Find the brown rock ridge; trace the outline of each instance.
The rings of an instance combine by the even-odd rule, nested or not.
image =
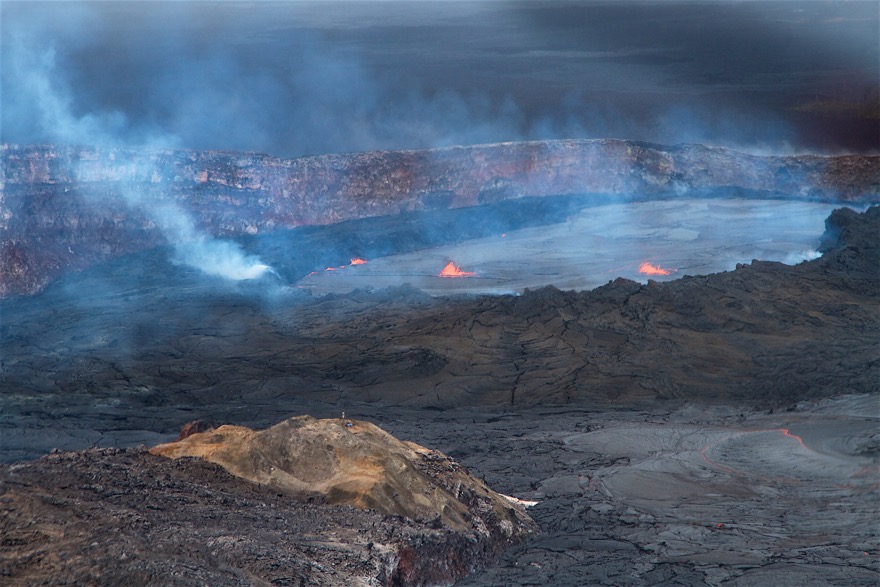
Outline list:
[[[230,236],[412,211],[468,206],[519,197],[585,193],[618,194],[641,199],[682,196],[747,193],[754,197],[786,197],[864,202],[880,193],[880,157],[859,155],[834,156],[761,156],[699,145],[661,146],[618,139],[520,142],[420,151],[391,151],[319,156],[285,160],[258,154],[96,147],[3,145],[0,152],[4,174],[0,188],[0,256],[3,260],[0,297],[37,292],[66,269],[81,269],[117,255],[140,250],[162,243],[164,238],[144,208],[155,209],[172,204],[190,213],[199,228],[213,235]],[[140,206],[127,205],[133,195]]]
[[[474,538],[474,533],[460,533],[404,518],[350,507],[299,501],[272,488],[235,477],[217,465],[198,459],[168,459],[152,455],[141,449],[100,449],[52,454],[36,461],[14,465],[0,465],[0,582],[6,587],[42,585],[145,585],[235,587],[259,585],[389,587],[449,585],[491,560],[504,545]]]
[[[479,536],[503,543],[519,542],[536,528],[534,524],[521,508],[488,487],[446,456],[411,442],[400,441],[370,422],[346,419],[315,419],[308,415],[288,419],[265,430],[257,431],[245,427],[225,425],[214,430],[193,434],[182,440],[157,446],[149,452],[171,458],[198,457],[222,466],[234,475],[307,499],[318,497],[329,504],[344,504],[433,523],[461,533],[476,532]]]
[[[451,585],[537,531],[537,526],[519,505],[495,492],[443,454],[396,438],[368,422],[301,416],[260,431],[237,426],[223,426],[159,446],[150,451],[113,449],[51,454],[38,461],[0,467],[0,574],[4,585],[71,584],[255,585],[259,584],[391,587]]]

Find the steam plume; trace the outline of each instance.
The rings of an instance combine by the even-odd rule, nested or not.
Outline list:
[[[8,62],[12,68],[12,75],[18,82],[17,90],[30,99],[43,132],[55,143],[100,145],[137,144],[143,147],[170,146],[181,142],[174,135],[137,132],[129,128],[125,114],[118,112],[89,112],[78,117],[72,110],[73,100],[69,88],[64,85],[56,64],[55,48],[38,48],[31,45],[33,39],[19,38],[13,45],[14,54]],[[237,281],[258,278],[271,268],[254,257],[246,255],[236,243],[216,239],[197,229],[191,216],[181,207],[171,202],[156,205],[144,198],[134,186],[126,186],[116,194],[126,205],[140,211],[152,220],[175,250],[174,261],[196,268],[209,275],[218,276]],[[151,175],[150,169],[142,169],[137,175],[142,177]]]

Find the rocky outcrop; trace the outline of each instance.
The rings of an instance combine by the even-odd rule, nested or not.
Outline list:
[[[760,156],[698,145],[664,146],[618,140],[570,140],[511,143],[421,151],[394,151],[318,156],[287,160],[256,154],[59,146],[3,146],[0,153],[4,175],[0,200],[0,256],[3,260],[0,296],[37,292],[66,269],[82,269],[110,257],[151,247],[167,241],[156,218],[157,211],[170,210],[191,215],[196,228],[213,235],[232,236],[420,210],[446,209],[527,196],[593,193],[640,199],[664,197],[746,194],[761,197],[790,197],[860,202],[880,194],[880,156]]]
[[[191,435],[183,440],[145,450],[95,450],[78,453],[57,453],[31,463],[0,467],[0,573],[6,585],[30,585],[39,583],[112,584],[234,585],[273,584],[297,585],[410,586],[451,585],[538,530],[519,505],[496,493],[443,454],[395,438],[368,422],[298,417],[259,432],[233,425]]]
[[[476,542],[487,540],[502,546],[520,541],[536,528],[519,506],[491,490],[445,455],[410,442],[400,441],[370,422],[347,419],[317,419],[301,415],[261,431],[238,426],[224,426],[153,448],[150,453],[173,458],[195,456],[219,464],[233,474],[307,500],[317,498],[329,504],[345,504],[411,518],[463,533],[473,533]]]

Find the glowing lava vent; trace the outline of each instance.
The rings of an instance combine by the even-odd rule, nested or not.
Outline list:
[[[449,278],[471,277],[477,274],[473,272],[462,271],[460,267],[456,266],[451,260],[442,270],[439,275],[440,277]]]
[[[675,272],[677,270],[659,267],[661,266],[654,265],[648,262],[643,262],[639,267],[639,273],[647,275],[669,275]]]

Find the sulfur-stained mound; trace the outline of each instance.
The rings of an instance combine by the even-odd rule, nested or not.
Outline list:
[[[399,440],[372,423],[347,419],[316,419],[309,416],[298,416],[261,431],[239,426],[224,425],[216,429],[191,435],[181,440],[155,447],[149,452],[173,458],[198,457],[219,464],[233,474],[301,498],[319,498],[329,504],[345,504],[428,522],[459,532],[472,532],[506,542],[520,540],[535,529],[535,525],[519,506],[491,489],[445,455],[411,442]]]
[[[209,585],[220,587],[261,584],[371,587],[449,585],[475,571],[538,529],[519,504],[493,491],[445,455],[395,438],[369,422],[300,416],[261,431],[231,425],[192,434],[176,442],[158,446],[151,451],[106,449],[52,454],[34,462],[0,466],[0,576],[4,585],[64,584]]]

